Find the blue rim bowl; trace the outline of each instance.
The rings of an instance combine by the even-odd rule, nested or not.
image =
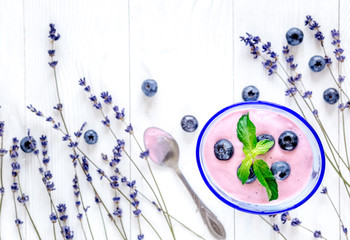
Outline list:
[[[243,102],[231,105],[222,109],[210,118],[201,131],[197,141],[196,152],[197,164],[201,175],[205,183],[215,196],[228,205],[238,210],[253,214],[275,214],[291,210],[296,208],[303,204],[316,192],[320,185],[324,176],[325,168],[325,158],[323,146],[317,134],[313,128],[304,118],[294,111],[286,107],[274,103],[262,101],[256,101],[252,102]],[[260,109],[273,111],[283,115],[293,121],[303,132],[310,143],[313,154],[313,167],[311,176],[309,181],[305,188],[297,195],[281,202],[276,202],[276,204],[258,204],[243,202],[234,198],[217,185],[208,172],[203,157],[203,143],[212,126],[220,119],[227,114],[239,110],[243,110],[245,109]]]

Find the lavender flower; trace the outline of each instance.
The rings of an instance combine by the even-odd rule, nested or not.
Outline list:
[[[55,68],[58,63],[58,61],[52,61],[48,63],[50,67]]]
[[[321,193],[322,194],[327,194],[328,192],[327,187],[323,187]]]
[[[96,96],[94,95],[92,95],[88,98],[93,102],[93,106],[97,109],[102,109],[102,106],[100,102],[98,101]]]
[[[348,232],[348,229],[343,225],[341,225],[343,233],[347,236]]]
[[[59,204],[57,207],[57,211],[58,211],[60,216],[59,217],[60,220],[64,222],[68,219],[68,215],[64,214],[66,213],[66,205],[64,204]]]
[[[105,173],[102,169],[98,169],[97,171],[100,176],[100,180],[102,180],[105,175]]]
[[[5,124],[4,121],[0,121],[0,137],[3,137],[4,129]]]
[[[302,223],[301,222],[298,218],[293,218],[291,222],[291,225],[294,226],[298,226]]]
[[[49,218],[52,223],[56,223],[57,219],[58,220],[57,216],[53,213],[52,212],[49,216]]]
[[[60,38],[60,34],[57,33],[56,35],[56,30],[55,25],[51,23],[49,26],[50,28],[49,35],[48,37],[53,41],[58,41]]]
[[[142,211],[139,209],[137,209],[133,211],[134,215],[137,217],[139,217]]]
[[[280,232],[280,230],[277,224],[273,224],[272,228],[273,228],[274,231],[279,232]]]
[[[17,181],[16,183],[15,181],[11,186],[12,193],[13,192],[17,192],[19,190],[18,185]]]
[[[321,238],[322,237],[321,232],[322,231],[316,230],[314,233],[314,237],[317,238]]]
[[[137,237],[138,240],[143,240],[144,238],[144,234],[139,234]]]
[[[289,50],[288,45],[284,46],[283,47],[283,51],[281,52],[285,55],[288,55],[289,54]]]
[[[246,33],[247,37],[240,36],[242,42],[243,41],[247,47],[248,46],[249,46],[251,50],[250,53],[253,55],[254,59],[258,58],[258,56],[260,56],[259,48],[258,45],[261,41],[259,36],[254,36],[248,33]]]
[[[48,50],[48,53],[50,57],[54,57],[55,55],[55,50]]]
[[[60,103],[55,106],[53,108],[58,111],[62,111],[63,105],[64,104]]]
[[[314,20],[313,19],[310,15],[306,16],[305,25],[306,26],[308,26],[311,31],[315,31],[316,32],[315,35],[314,35],[317,40],[320,41],[321,45],[323,46],[324,35],[323,34],[319,29],[320,29],[320,25]]]
[[[113,211],[113,215],[114,215],[120,218],[122,217],[122,212],[123,214],[122,208],[121,210],[118,206],[114,212]]]
[[[110,121],[107,115],[104,120],[102,120],[103,125],[107,126],[105,127],[110,127]]]
[[[101,157],[103,161],[108,161],[108,156],[105,154],[101,153]]]
[[[29,201],[29,197],[27,194],[26,196],[24,192],[22,195],[23,196],[18,196],[17,199],[18,202],[24,205]]]
[[[312,96],[312,91],[307,91],[303,94],[303,98],[311,98]]]
[[[287,212],[283,213],[282,212],[281,219],[282,223],[285,224],[286,222],[286,221],[291,219],[289,213]]]
[[[344,62],[346,56],[342,55],[344,51],[340,46],[341,41],[340,38],[340,32],[334,29],[330,31],[333,39],[332,44],[336,47],[333,53],[335,54],[336,59],[340,62]]]
[[[101,97],[104,101],[106,105],[107,104],[108,105],[112,103],[112,96],[108,94],[108,91],[104,92],[101,93]]]
[[[344,82],[345,78],[345,76],[343,76],[339,75],[338,78],[338,82],[340,83]]]
[[[119,120],[124,120],[125,115],[124,110],[125,112],[124,108],[119,111],[119,107],[118,106],[114,106],[113,109],[116,115],[114,116]]]
[[[149,150],[148,149],[146,150],[145,151],[140,153],[140,158],[142,159],[146,159],[149,155]]]
[[[297,90],[297,88],[296,87],[292,87],[290,88],[285,91],[285,95],[288,96],[292,97],[293,96],[296,94]]]
[[[125,130],[126,132],[132,134],[133,132],[133,128],[131,124],[132,123],[130,123]]]
[[[267,60],[263,62],[262,63],[265,68],[268,72],[268,75],[271,75],[276,72],[277,68],[277,66],[276,61],[272,61],[268,59],[269,60]]]
[[[22,222],[18,217],[15,221],[15,224],[18,226],[22,224],[23,224],[23,220]]]
[[[62,233],[66,240],[67,239],[73,239],[74,237],[74,231],[71,231],[69,226],[63,226],[62,229],[63,232]]]
[[[329,66],[333,63],[332,62],[331,58],[327,57],[329,56],[325,56],[324,60],[325,58],[325,63],[328,67]]]

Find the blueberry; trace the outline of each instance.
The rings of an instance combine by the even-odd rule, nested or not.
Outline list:
[[[321,56],[316,55],[311,58],[310,57],[309,63],[308,63],[311,70],[315,72],[319,72],[324,69],[325,65],[326,65],[325,63],[325,59]]]
[[[290,131],[284,131],[279,137],[278,142],[280,146],[283,150],[290,151],[294,150],[298,143],[298,137],[294,132]]]
[[[29,153],[30,153],[34,151],[36,145],[36,141],[31,137],[27,136],[23,138],[20,142],[20,148],[24,151],[22,152]]]
[[[323,97],[326,102],[330,104],[335,104],[339,99],[339,95],[338,91],[334,88],[329,88],[325,90],[323,94]]]
[[[256,101],[259,97],[259,90],[254,86],[250,85],[250,86],[245,87],[242,92],[242,97],[244,101]]]
[[[279,162],[275,162],[272,164],[270,169],[272,173],[276,179],[277,180],[283,180],[287,178],[290,175],[291,169],[289,164],[283,161],[277,161]]]
[[[198,126],[198,122],[196,118],[194,116],[190,115],[186,115],[182,118],[181,123],[182,129],[187,132],[192,132],[196,130]]]
[[[250,169],[250,173],[246,182],[244,182],[248,184],[254,182],[256,180],[256,176],[253,169],[253,165],[251,165]],[[237,169],[237,175],[238,173],[238,169],[240,168],[241,164],[240,164]]]
[[[158,86],[156,81],[152,79],[148,79],[146,80],[142,83],[142,84],[141,88],[143,92],[146,96],[150,97],[154,96],[157,92],[157,90]]]
[[[296,28],[292,28],[288,30],[286,34],[286,39],[289,45],[295,46],[300,44],[303,40],[304,35],[302,31],[300,29]]]
[[[272,135],[267,134],[263,134],[258,136],[257,137],[257,142],[264,140],[267,140],[274,141],[274,143],[270,149],[269,150],[269,151],[274,147],[275,143],[275,141]]]
[[[97,133],[93,130],[87,130],[84,135],[84,140],[85,138],[86,143],[90,144],[94,144],[98,141],[98,137]]]
[[[231,142],[225,139],[222,139],[215,143],[214,148],[214,152],[217,159],[222,160],[229,160],[232,156],[234,152],[234,148]]]

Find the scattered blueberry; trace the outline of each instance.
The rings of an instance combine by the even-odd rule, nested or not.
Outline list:
[[[275,141],[272,135],[267,134],[263,134],[258,136],[257,137],[257,142],[264,140],[267,140],[274,141],[274,143],[270,149],[269,150],[269,151],[274,147],[275,143]]]
[[[334,88],[329,88],[325,90],[323,94],[323,97],[326,102],[330,104],[335,104],[339,99],[339,95],[338,91]]]
[[[276,179],[277,180],[283,180],[287,178],[290,175],[291,169],[289,164],[283,161],[277,161],[279,162],[275,162],[272,164],[270,169],[272,173]]]
[[[190,115],[186,115],[182,118],[181,123],[182,129],[187,132],[192,132],[196,130],[198,126],[198,122],[196,118],[194,116]]]
[[[222,160],[229,160],[232,156],[234,152],[234,148],[231,142],[225,139],[222,139],[215,143],[214,148],[214,152],[217,159]]]
[[[244,182],[248,184],[254,182],[256,180],[256,176],[253,169],[253,165],[251,165],[250,169],[250,173],[246,182]],[[241,164],[240,164],[237,169],[237,175],[238,173],[238,169],[240,168]]]
[[[259,90],[254,86],[250,85],[250,86],[245,87],[242,92],[242,97],[244,101],[256,101],[259,97]]]
[[[36,142],[32,137],[27,136],[23,138],[20,142],[20,148],[24,151],[22,152],[29,153],[33,152],[35,148]]]
[[[154,96],[157,92],[157,90],[158,86],[156,81],[152,79],[148,79],[146,80],[142,83],[142,84],[141,88],[143,92],[146,96],[150,97]]]
[[[284,131],[279,137],[278,142],[280,146],[283,150],[290,151],[294,150],[298,143],[298,137],[294,132],[290,131]]]
[[[85,138],[86,143],[90,144],[94,144],[98,141],[98,137],[97,133],[93,130],[87,130],[84,135],[84,140]]]
[[[310,57],[309,63],[308,63],[311,70],[315,72],[319,72],[324,69],[325,65],[326,65],[325,63],[325,59],[321,56],[316,55],[311,58]]]
[[[300,29],[296,28],[292,28],[288,30],[286,34],[286,39],[289,45],[295,46],[300,44],[303,40],[304,35],[302,31]]]

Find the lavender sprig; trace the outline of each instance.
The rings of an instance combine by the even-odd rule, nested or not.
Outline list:
[[[76,202],[75,203],[77,210],[78,214],[77,217],[79,221],[82,228],[85,239],[87,239],[86,233],[82,222],[83,215],[80,211],[80,205],[82,206],[83,210],[88,226],[91,237],[94,239],[94,235],[93,235],[89,219],[87,212],[90,206],[85,206],[80,187],[79,180],[76,169],[76,164],[75,164],[79,156],[75,151],[74,153],[70,155],[70,156],[73,161],[75,174],[73,180],[73,186],[74,194],[76,198]],[[85,126],[86,126],[86,122],[84,122],[79,130],[73,134],[77,137],[76,138],[75,142],[78,143],[83,131]]]
[[[13,145],[11,149],[12,151],[11,158],[13,162],[12,161],[11,167],[12,165],[12,170],[13,182],[18,184],[20,196],[17,197],[17,201],[23,205],[32,225],[37,235],[38,239],[41,239],[40,235],[35,224],[27,206],[27,202],[29,201],[29,196],[25,194],[22,190],[21,184],[19,176],[20,169],[20,165],[17,160],[18,154],[17,152],[18,148],[18,141],[15,137],[13,140]],[[30,130],[28,130],[28,138],[31,143],[31,147],[34,148],[37,147],[33,138],[30,134]]]
[[[58,216],[57,216],[58,218],[63,224],[61,232],[62,236],[63,234],[64,239],[73,239],[74,237],[74,233],[66,223],[68,218],[68,216],[66,213],[66,205],[61,203],[62,204],[57,205]]]
[[[16,195],[19,190],[18,184],[16,180],[17,175],[20,169],[20,165],[18,164],[17,163],[18,152],[17,152],[19,148],[17,144],[19,142],[17,138],[13,138],[13,144],[10,149],[9,153],[12,160],[13,161],[11,165],[12,167],[12,172],[13,182],[11,186],[12,193],[13,195],[13,199],[15,210],[15,223],[17,227],[18,233],[21,240],[22,240],[22,237],[20,227],[23,223],[23,221],[19,219],[18,215],[16,199]]]
[[[301,224],[302,223],[298,218],[294,218],[292,219],[288,212],[285,212],[281,214],[281,220],[284,225],[287,221],[291,221],[291,226],[295,227],[299,227],[298,226],[306,230],[314,235],[314,237],[318,238],[326,239],[321,235],[321,231],[318,230],[314,231],[313,231],[306,227]],[[317,234],[317,237],[316,236]]]
[[[86,78],[81,78],[79,81],[79,85],[83,87],[84,91],[90,94],[89,99],[93,102],[93,106],[100,111],[103,119],[102,122],[110,131],[113,136],[117,142],[120,140],[114,132],[111,127],[109,118],[106,116],[100,103],[92,92],[91,88],[86,82]],[[122,120],[126,127],[125,131],[132,135],[141,150],[143,149],[137,140],[133,132],[133,128],[131,124],[126,124],[124,118],[125,114],[123,108],[119,113],[119,108],[116,106],[114,106],[113,109],[115,111],[117,119]],[[133,164],[147,184],[151,190],[157,200],[158,204],[160,204],[160,202],[157,195],[147,179],[134,161],[128,153],[127,153],[124,148],[121,149]],[[158,185],[151,168],[147,159],[148,168],[151,173],[153,180],[155,183],[159,194],[165,207],[165,212],[167,209],[165,203]],[[170,217],[164,214],[166,220],[174,239],[175,239],[175,236],[171,222]],[[111,99],[113,98],[109,95]],[[101,94],[101,96],[103,95],[105,94]]]
[[[3,158],[4,156],[7,152],[8,151],[3,148],[3,141],[4,129],[5,123],[2,121],[0,121],[0,240],[1,238],[1,217],[3,200],[5,192],[5,190],[3,182]]]
[[[324,37],[322,33],[320,31],[320,25],[310,16],[306,16],[305,25],[309,27],[309,29],[316,32],[315,34],[315,38],[320,41],[323,51],[328,59],[327,55],[325,47],[323,43]],[[333,30],[331,32],[333,40],[332,43],[336,48],[334,52],[336,58],[340,63],[344,62],[345,58],[344,54],[343,56],[343,51],[344,51],[340,46],[340,35],[339,31]],[[347,94],[341,86],[339,82],[338,81],[340,75],[340,81],[341,81],[346,78],[342,76],[341,73],[338,74],[338,79],[336,79],[335,75],[330,67],[330,64],[327,64],[328,69],[331,75],[334,82],[338,87],[339,89],[344,95],[347,99],[347,101],[350,101],[350,100]],[[340,72],[340,66],[338,70]],[[319,36],[319,38],[316,37],[317,36]]]
[[[343,222],[341,217],[337,209],[334,204],[334,203],[329,194],[328,191],[327,187],[323,187],[321,191],[321,195],[322,194],[326,195],[332,206],[337,215],[340,222],[341,227],[344,234],[346,238],[347,239],[348,239],[347,230],[348,229],[344,226],[344,222]]]

